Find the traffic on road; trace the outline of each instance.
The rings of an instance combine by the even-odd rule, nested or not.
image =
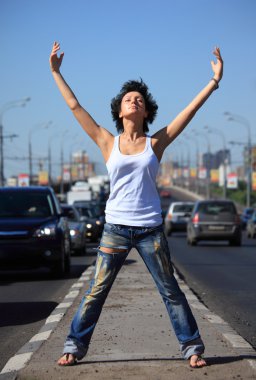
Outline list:
[[[76,199],[73,205],[60,204],[48,188],[43,190],[30,188],[31,193],[29,197],[22,198],[22,190],[16,193],[13,189],[3,191],[4,197],[0,196],[0,283],[1,287],[0,298],[0,338],[2,346],[2,354],[0,358],[0,369],[18,349],[36,334],[52,311],[62,300],[70,287],[86,268],[95,262],[98,242],[104,221],[102,206],[92,201],[91,206],[96,216],[98,231],[93,240],[87,233],[89,221],[79,210],[81,203]],[[161,192],[164,226],[170,248],[172,261],[176,269],[188,285],[207,307],[219,315],[227,322],[254,347],[256,347],[256,326],[255,321],[256,305],[255,301],[256,285],[255,281],[256,251],[255,227],[256,221],[255,209],[244,226],[232,202],[197,201],[186,194],[172,189]],[[232,238],[223,239],[223,233],[233,230]],[[188,225],[193,222],[193,228],[199,229],[190,233]],[[83,207],[90,209],[90,201],[84,201]],[[7,253],[15,254],[6,262]],[[60,257],[56,262],[50,257]],[[203,235],[206,228],[207,236]],[[192,244],[195,238],[197,244]],[[232,239],[237,239],[235,245]]]

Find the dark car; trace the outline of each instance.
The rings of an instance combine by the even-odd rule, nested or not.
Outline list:
[[[241,215],[241,220],[242,228],[245,229],[246,229],[246,226],[248,221],[251,217],[254,211],[254,208],[250,207],[248,207],[244,209]]]
[[[255,210],[252,215],[250,219],[248,220],[246,228],[246,233],[248,238],[256,238],[256,210]]]
[[[172,232],[179,231],[186,231],[187,223],[191,214],[192,210],[193,210],[194,202],[172,202],[169,207],[168,210],[165,215],[164,220],[164,224],[165,232],[167,236],[170,236]]]
[[[59,202],[53,190],[49,187],[32,186],[30,187],[12,187],[0,188],[0,268],[33,268],[43,266],[50,268],[55,275],[62,275],[70,270],[70,242],[67,218],[63,217]]]
[[[237,212],[235,205],[232,201],[220,200],[207,200],[203,201],[197,201],[187,225],[187,242],[191,245],[195,245],[202,240],[229,240],[230,245],[239,246],[241,245],[242,237],[242,231],[240,218]]]
[[[104,224],[100,218],[97,214],[95,209],[94,207],[83,202],[76,202],[75,201],[74,206],[78,211],[80,215],[80,220],[86,223],[86,229],[87,227],[86,235],[89,240],[93,242],[97,242],[101,236],[103,230],[103,226]]]
[[[61,207],[63,211],[64,216],[68,217],[67,218],[70,232],[71,246],[71,251],[76,253],[77,254],[84,254],[86,251],[86,223],[80,220],[80,215],[77,209],[72,205],[65,204],[61,204]]]

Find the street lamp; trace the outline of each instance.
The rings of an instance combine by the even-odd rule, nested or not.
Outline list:
[[[205,126],[204,128],[210,133],[214,133],[220,136],[222,140],[223,144],[223,183],[223,198],[226,199],[227,195],[227,171],[226,152],[226,141],[225,136],[219,129],[208,127],[210,126]]]
[[[4,178],[4,138],[10,138],[10,136],[4,136],[3,133],[3,114],[8,110],[12,108],[19,107],[25,107],[27,103],[31,99],[28,97],[26,98],[25,98],[8,102],[0,109],[0,186],[4,186],[5,179]]]
[[[32,156],[32,143],[31,138],[32,140],[32,134],[37,131],[43,128],[43,129],[47,129],[52,123],[52,121],[50,121],[48,122],[39,124],[35,126],[33,127],[35,128],[30,129],[29,134],[28,141],[29,139],[29,147],[28,145],[29,151],[29,177],[30,185],[32,182],[33,172],[32,161],[33,163]]]
[[[196,158],[195,162],[196,166],[196,176],[195,181],[196,189],[196,193],[199,194],[199,180],[198,176],[199,170],[199,146],[198,141],[195,137],[191,137],[189,134],[183,133],[183,136],[187,137],[188,139],[193,141],[195,142],[196,150],[195,155],[196,153]]]
[[[250,207],[251,197],[251,172],[252,172],[251,168],[252,164],[251,153],[251,129],[249,121],[245,118],[239,115],[234,114],[226,111],[224,114],[227,118],[228,121],[233,121],[241,124],[245,126],[247,130],[248,136],[247,150],[248,150],[247,171],[247,196],[246,203],[247,207]]]
[[[207,133],[200,132],[195,130],[192,130],[193,133],[197,136],[201,136],[204,138],[205,138],[207,145],[207,154],[208,158],[206,164],[206,173],[207,171],[206,177],[207,175],[206,182],[206,196],[208,200],[210,197],[210,153],[211,149],[210,145],[210,141],[209,137]]]
[[[181,144],[185,144],[187,151],[187,160],[188,176],[188,189],[190,186],[190,168],[191,158],[190,147],[188,143],[186,143],[188,142],[183,140],[181,141],[177,141]]]

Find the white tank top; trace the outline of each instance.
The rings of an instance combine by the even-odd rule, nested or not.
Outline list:
[[[147,136],[144,150],[140,153],[132,155],[126,155],[121,153],[119,147],[119,135],[114,138],[114,145],[110,156],[106,164],[110,180],[110,195],[105,209],[107,223],[120,224],[130,226],[152,227],[162,224],[161,208],[159,196],[156,187],[156,177],[159,166],[159,162],[151,146],[151,138]]]

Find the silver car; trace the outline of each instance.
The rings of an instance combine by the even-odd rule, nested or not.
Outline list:
[[[246,229],[246,233],[248,238],[256,238],[256,210],[255,210],[252,215],[250,219],[247,222]]]
[[[167,212],[164,220],[164,224],[165,232],[167,236],[170,236],[172,232],[177,231],[186,231],[187,223],[189,219],[194,206],[194,202],[174,202],[172,203],[171,203]]]
[[[191,245],[195,245],[202,240],[228,240],[231,246],[240,246],[242,241],[242,232],[241,221],[236,209],[234,202],[227,200],[205,200],[203,201],[197,201],[195,205],[187,225],[187,242]]]

